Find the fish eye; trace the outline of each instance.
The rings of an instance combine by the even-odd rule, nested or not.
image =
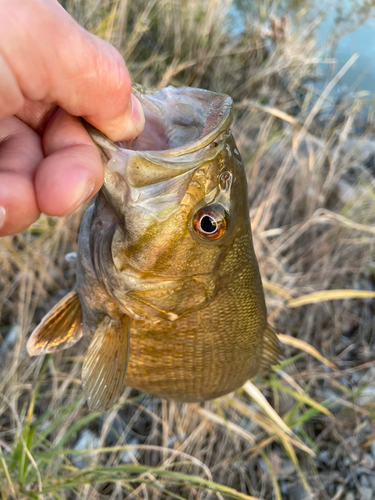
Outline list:
[[[193,226],[194,230],[199,237],[203,239],[211,239],[211,240],[220,238],[224,233],[226,229],[226,222],[225,218],[219,211],[209,207],[205,207],[197,211],[193,219]]]

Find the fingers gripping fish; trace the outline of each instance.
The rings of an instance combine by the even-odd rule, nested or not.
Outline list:
[[[117,400],[125,384],[161,397],[189,402],[215,398],[234,390],[260,371],[266,371],[279,357],[279,347],[275,331],[268,325],[263,289],[252,242],[245,171],[230,130],[233,106],[231,97],[198,89],[170,87],[151,91],[135,84],[133,92],[142,103],[146,119],[145,131],[135,140],[127,143],[113,143],[98,131],[86,125],[100,152],[105,172],[104,184],[93,206],[85,212],[79,235],[76,289],[68,294],[45,316],[28,341],[28,353],[33,356],[69,348],[84,335],[91,339],[82,370],[83,387],[91,410],[108,410]]]

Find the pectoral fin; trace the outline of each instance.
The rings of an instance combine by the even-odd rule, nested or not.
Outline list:
[[[267,325],[264,335],[263,342],[263,347],[261,364],[260,371],[262,375],[267,374],[270,370],[272,365],[278,364],[281,353],[279,341],[277,337],[276,331],[269,325]]]
[[[56,304],[48,314],[44,316],[41,322],[32,333],[27,343],[27,349],[30,356],[34,356],[54,352],[68,348],[75,344],[82,336],[81,308],[77,292],[72,291]]]
[[[127,367],[129,348],[129,318],[125,315],[118,318],[113,318],[105,317],[96,331],[94,336],[91,342],[84,360],[82,371],[82,377],[83,387],[87,397],[89,408],[93,410],[105,411],[111,408],[111,407],[117,399],[123,387]]]

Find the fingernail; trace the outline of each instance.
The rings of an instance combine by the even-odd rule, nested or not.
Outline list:
[[[0,206],[0,230],[1,230],[5,223],[6,215],[6,211],[4,207]]]
[[[74,209],[78,208],[82,204],[89,199],[93,192],[94,188],[94,183],[90,182],[89,183],[84,185],[82,189],[82,194],[79,196],[77,196],[77,200],[75,204],[74,205]]]
[[[83,201],[80,203],[83,203],[88,200],[91,196],[93,192],[94,188],[94,183],[90,182],[92,183],[88,183],[86,191],[84,196],[83,197]]]
[[[131,95],[131,103],[132,107],[131,114],[130,118],[133,125],[137,131],[141,132],[144,128],[145,122],[145,118],[142,106],[139,100],[132,94]]]

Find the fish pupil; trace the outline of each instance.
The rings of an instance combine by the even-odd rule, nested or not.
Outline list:
[[[206,233],[211,233],[215,232],[217,228],[217,224],[213,218],[207,215],[206,215],[201,219],[200,223],[201,229]]]

